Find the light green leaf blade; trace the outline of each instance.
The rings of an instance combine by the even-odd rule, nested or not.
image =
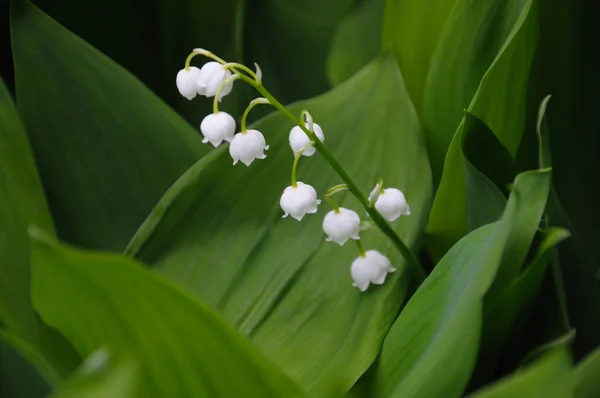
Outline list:
[[[534,0],[487,0],[483,1],[457,0],[448,18],[432,59],[425,86],[422,115],[435,181],[439,182],[447,152],[462,115],[463,109],[467,108],[489,125],[513,156],[519,145],[524,123],[524,109],[519,111],[524,103],[527,81],[535,47],[535,36],[522,28],[526,19],[535,20],[535,12],[529,13]],[[498,128],[495,122],[520,128]],[[515,41],[516,34],[522,31],[520,37]]]
[[[573,396],[573,389],[570,357],[565,347],[555,349],[516,374],[505,378],[469,396],[469,398],[510,398],[517,397],[540,398],[564,398]]]
[[[594,398],[600,396],[600,349],[596,349],[581,361],[577,366],[574,371],[575,397],[578,398]]]
[[[483,298],[493,281],[495,275],[502,262],[509,236],[518,225],[521,215],[528,211],[531,189],[547,179],[547,172],[534,171],[521,174],[516,179],[514,188],[501,221],[486,225],[470,233],[457,243],[436,266],[434,270],[413,296],[401,313],[385,339],[375,373],[373,396],[378,397],[457,397],[461,395],[469,379],[475,363],[481,333]],[[426,375],[437,374],[435,384]]]
[[[293,156],[287,142],[291,123],[280,114],[270,114],[253,126],[264,133],[270,147],[265,160],[258,160],[247,168],[242,165],[233,166],[226,148],[216,151],[199,162],[165,195],[131,243],[129,253],[156,267],[159,272],[180,283],[222,311],[231,322],[270,358],[313,393],[341,394],[348,390],[376,357],[383,337],[394,319],[406,293],[407,277],[401,257],[388,240],[375,230],[363,233],[365,247],[386,253],[399,269],[382,287],[374,287],[364,294],[352,287],[349,269],[358,252],[351,241],[342,247],[324,241],[321,224],[328,207],[323,201],[318,214],[306,216],[301,223],[289,218],[283,220],[279,202],[280,195],[289,184]],[[417,118],[394,60],[389,56],[373,62],[354,77],[323,96],[290,106],[294,114],[306,108],[325,132],[325,143],[363,190],[369,193],[381,176],[387,185],[400,188],[405,192],[412,214],[395,222],[393,227],[410,247],[417,248],[428,212],[431,192],[430,172]],[[319,154],[300,160],[298,180],[313,185],[321,196],[328,188],[341,182]],[[341,192],[337,198],[341,205],[364,213],[354,198]]]
[[[51,398],[136,398],[136,388],[138,380],[138,367],[136,363],[130,359],[122,359],[118,360],[110,355],[108,351],[104,349],[99,349],[87,358],[80,368],[74,373],[66,383],[58,388]]]
[[[491,130],[481,119],[467,112],[451,145],[446,164],[447,169],[456,171],[455,180],[443,179],[437,193],[429,219],[428,230],[429,228],[428,245],[435,258],[441,257],[456,238],[478,227],[498,219],[502,212],[506,203],[505,193],[517,174],[517,167],[513,159]],[[451,205],[452,212],[440,205],[443,203]],[[453,200],[461,195],[463,202],[458,203]],[[458,229],[461,233],[457,234]]]
[[[528,80],[537,36],[537,28],[536,3],[532,0],[522,2],[519,17],[505,42],[503,47],[483,77],[472,100],[468,97],[451,111],[454,124],[443,124],[441,116],[436,122],[444,129],[454,129],[460,119],[460,112],[469,103],[469,112],[484,121],[507,149],[510,154],[514,156],[525,127]],[[428,245],[434,257],[439,258],[457,241],[467,232],[467,214],[464,184],[465,179],[460,160],[460,139],[456,133],[448,149],[447,144],[440,145],[438,156],[445,157],[442,176],[434,202],[427,230],[428,234]],[[516,3],[510,0],[502,7],[510,7]],[[432,168],[440,167],[435,165],[432,158]],[[445,210],[449,208],[453,209],[452,213]],[[430,134],[428,138],[435,139]],[[432,155],[437,149],[432,149]]]
[[[167,188],[192,164],[208,150],[200,141],[196,132],[134,77],[83,41],[62,27],[25,0],[18,0],[13,3],[11,14],[11,33],[16,79],[17,105],[26,127],[59,236],[78,245],[94,248],[122,250],[141,222]]]
[[[457,0],[434,0],[424,1],[402,0],[387,0],[384,16],[382,39],[382,45],[383,49],[391,48],[398,62],[407,83],[407,88],[419,114],[421,114],[423,103],[423,96],[428,72],[430,68],[434,52],[442,34],[447,19],[453,7]]]
[[[173,284],[137,263],[118,255],[78,251],[51,241],[36,230],[32,230],[33,300],[43,319],[62,333],[83,356],[90,355],[100,347],[105,347],[117,357],[130,357],[139,364],[139,383],[137,396],[146,398],[171,396],[184,397],[248,396],[274,397],[299,395],[300,391],[290,380],[264,358],[209,307],[186,294]]]
[[[29,224],[35,223],[49,233],[54,234],[54,228],[26,135],[9,93],[4,84],[0,80],[0,266],[0,323],[6,330],[3,334],[14,336],[20,343],[10,345],[23,356],[30,357],[27,353],[40,351],[34,355],[44,357],[46,361],[52,364],[45,371],[40,369],[46,380],[52,384],[72,370],[78,361],[78,357],[66,341],[57,333],[43,323],[32,308],[30,296],[30,258],[27,228]]]
[[[330,83],[335,86],[348,79],[377,56],[380,52],[381,32],[385,0],[367,0],[363,2],[340,22],[333,37],[327,61],[327,72]]]

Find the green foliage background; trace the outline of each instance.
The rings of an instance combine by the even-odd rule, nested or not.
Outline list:
[[[0,93],[0,397],[341,397],[596,397],[600,392],[600,294],[597,226],[600,222],[598,182],[600,139],[598,128],[597,26],[591,0],[567,0],[172,0],[139,1],[5,0],[0,3],[3,30]],[[352,287],[348,269],[356,252],[324,243],[319,214],[299,223],[282,220],[277,199],[288,182],[292,158],[286,142],[291,122],[266,107],[252,113],[253,126],[264,133],[271,147],[266,160],[248,167],[232,166],[226,146],[212,151],[200,141],[199,122],[210,112],[212,100],[185,100],[177,92],[173,79],[193,47],[207,48],[228,60],[262,66],[265,86],[295,113],[307,108],[325,131],[327,146],[365,193],[380,179],[406,193],[413,214],[391,225],[418,256],[429,275],[420,286],[411,280],[403,259],[381,232],[369,232],[364,245],[384,252],[399,269],[384,285],[362,294]],[[341,181],[318,154],[300,164],[299,177],[322,192]],[[255,93],[239,82],[221,106],[237,119]],[[344,193],[339,204],[359,210],[359,202]]]

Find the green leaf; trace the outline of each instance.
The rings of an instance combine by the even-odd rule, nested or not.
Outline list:
[[[248,8],[247,21],[250,33],[245,36],[247,51],[251,54],[250,61],[259,63],[264,73],[263,81],[280,102],[286,103],[311,97],[326,91],[330,86],[327,77],[326,62],[332,40],[339,22],[351,11],[357,0],[331,0],[327,1],[317,0],[254,0]]]
[[[600,349],[596,349],[581,361],[577,366],[574,371],[575,397],[578,398],[592,398],[600,396]]]
[[[456,171],[452,179],[444,178],[439,187],[429,219],[428,230],[429,234],[428,239],[429,247],[436,258],[441,257],[454,242],[469,231],[498,219],[502,212],[506,203],[504,193],[508,184],[513,181],[517,173],[517,168],[513,159],[488,126],[477,117],[467,112],[452,143],[447,160],[446,169]],[[452,212],[442,205],[452,205]],[[461,203],[454,199],[462,197]]]
[[[384,16],[382,40],[383,48],[391,48],[398,62],[407,83],[407,88],[419,114],[421,114],[423,103],[423,96],[428,72],[431,66],[432,58],[445,26],[446,21],[453,7],[457,0],[433,0],[425,1],[403,0],[387,0]]]
[[[522,313],[529,308],[539,291],[556,246],[570,236],[569,232],[560,228],[550,228],[544,232],[544,237],[531,263],[496,296],[486,301],[484,308],[484,318],[482,339],[475,379],[479,381],[486,379],[493,373],[496,362],[503,351],[507,349],[505,338],[518,315]]]
[[[427,140],[435,181],[439,181],[447,151],[461,119],[463,109],[467,108],[487,123],[512,155],[516,153],[524,127],[524,109],[527,81],[536,43],[535,26],[535,12],[529,13],[534,0],[457,0],[447,20],[432,58],[424,92],[422,118]],[[522,29],[527,19],[532,28]]]
[[[135,78],[112,61],[59,25],[25,0],[16,0],[13,5],[11,15],[11,34],[16,77],[17,105],[26,127],[59,236],[68,241],[85,247],[122,250],[141,222],[167,188],[192,164],[208,150],[201,143],[197,133]]]
[[[381,34],[383,14],[385,4],[383,0],[366,0],[355,10],[340,22],[333,37],[329,54],[327,60],[327,72],[329,80],[334,87],[352,76],[377,56],[380,51]]]
[[[54,233],[54,229],[26,135],[11,98],[3,82],[0,80],[0,219],[2,223],[0,230],[0,323],[7,330],[6,335],[18,336],[19,344],[10,344],[22,355],[29,357],[27,353],[37,350],[54,368],[42,372],[49,382],[54,383],[72,369],[78,361],[77,355],[63,338],[44,324],[33,310],[30,298],[30,258],[27,228],[29,224],[37,224],[49,233]],[[22,347],[30,347],[24,352]]]
[[[92,354],[75,373],[64,385],[59,387],[57,392],[51,396],[54,398],[132,398],[136,396],[136,389],[138,373],[138,366],[133,360],[117,360],[111,356],[107,350],[101,349]]]
[[[267,361],[210,308],[186,294],[173,284],[137,263],[117,255],[79,251],[53,242],[40,234],[38,230],[32,230],[33,283],[32,287],[34,304],[44,320],[65,335],[83,356],[90,355],[100,347],[105,347],[117,357],[130,357],[139,364],[139,383],[137,396],[146,398],[171,396],[184,397],[247,396],[275,397],[300,395],[300,391],[274,366]]]
[[[517,397],[540,398],[561,398],[573,396],[571,369],[571,361],[566,349],[564,347],[558,348],[547,354],[525,369],[515,374],[503,379],[488,387],[469,396],[469,398],[510,398]]]
[[[549,179],[546,171],[532,171],[518,176],[502,219],[495,223],[484,226],[470,233],[457,243],[436,266],[434,270],[413,296],[403,310],[385,339],[375,373],[373,397],[456,397],[460,396],[469,379],[475,363],[480,337],[484,296],[491,285],[506,252],[512,249],[508,246],[510,236],[519,225],[521,216],[529,211],[529,203],[536,200],[536,196],[545,194],[533,189]],[[431,373],[436,375],[435,384],[429,379]]]
[[[154,265],[159,272],[182,284],[217,308],[264,353],[312,393],[344,394],[374,360],[387,330],[395,318],[405,296],[408,279],[402,258],[388,239],[374,230],[363,234],[365,247],[386,253],[399,269],[382,287],[373,287],[364,295],[352,286],[349,269],[358,252],[350,243],[343,247],[323,241],[322,220],[328,208],[323,201],[318,215],[308,215],[300,224],[291,218],[283,219],[278,198],[289,183],[293,156],[288,143],[288,132],[293,126],[282,114],[271,114],[253,126],[264,133],[270,147],[265,160],[258,160],[248,168],[240,165],[233,167],[226,147],[218,150],[203,159],[183,176],[162,199],[131,242],[128,253]],[[372,63],[352,78],[323,96],[290,106],[294,114],[306,108],[324,131],[326,145],[364,192],[369,192],[382,177],[387,186],[397,187],[405,192],[413,214],[394,223],[393,227],[410,247],[417,248],[429,210],[431,190],[430,172],[418,122],[395,61],[390,57],[383,57]],[[319,194],[341,182],[320,154],[299,161],[298,179],[313,185]],[[347,193],[338,193],[339,204],[364,214],[356,200]]]
[[[536,9],[531,10],[533,0],[523,2],[519,17],[503,47],[481,81],[474,97],[454,105],[456,110],[451,110],[453,122],[445,121],[442,115],[436,122],[445,130],[454,128],[461,116],[454,116],[470,101],[469,112],[481,119],[493,132],[509,153],[513,156],[518,145],[525,126],[526,112],[525,102],[532,59],[537,38],[537,24]],[[428,246],[435,258],[439,258],[458,240],[467,232],[466,192],[463,188],[465,178],[461,163],[460,125],[448,149],[440,138],[439,153],[435,155],[436,149],[432,149],[432,157],[446,155],[443,173],[434,202],[427,230],[428,234]],[[514,6],[515,2],[510,1],[498,7],[505,11]],[[455,98],[452,96],[438,96],[441,100]],[[436,139],[441,137],[429,135],[427,139]],[[432,168],[435,168],[436,160],[432,159]],[[451,89],[439,87],[440,92]],[[495,170],[505,170],[502,166]],[[447,107],[449,114],[452,107]]]

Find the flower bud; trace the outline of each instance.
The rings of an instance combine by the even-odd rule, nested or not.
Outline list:
[[[196,85],[196,89],[199,94],[210,98],[215,96],[221,83],[233,74],[221,64],[217,62],[212,61],[207,63],[200,69],[200,73]],[[226,95],[232,91],[233,81],[231,81],[224,86],[221,91],[219,101]]]
[[[410,215],[410,209],[402,192],[395,188],[385,188],[375,203],[375,207],[380,214],[386,219],[391,222],[394,221],[402,215]]]
[[[234,118],[226,112],[221,111],[216,113],[211,113],[204,118],[201,123],[200,128],[204,138],[202,142],[205,143],[210,142],[215,148],[224,141],[231,142],[234,136],[236,124]]]
[[[323,230],[327,236],[326,240],[335,242],[341,246],[349,239],[359,240],[360,220],[359,216],[355,211],[340,207],[337,211],[335,210],[330,211],[325,217],[323,221]]]
[[[233,138],[230,145],[229,150],[234,166],[239,160],[247,166],[248,166],[256,159],[262,159],[267,158],[263,151],[268,149],[263,135],[257,130],[248,130],[245,132],[237,133]]]
[[[179,71],[176,77],[176,84],[179,91],[181,95],[189,100],[193,99],[197,94],[196,88],[196,84],[200,75],[200,70],[196,67],[192,66],[187,69],[183,69]]]
[[[364,256],[360,256],[354,260],[351,266],[351,275],[354,282],[352,285],[356,287],[362,292],[366,291],[370,283],[379,285],[383,284],[388,273],[392,273],[396,271],[387,257],[375,250],[368,250]]]
[[[317,208],[321,201],[317,199],[317,195],[316,191],[312,186],[299,181],[298,181],[296,186],[290,186],[285,189],[280,199],[280,206],[284,212],[283,219],[289,215],[299,221],[307,214],[312,214],[317,212]]]
[[[301,149],[305,148],[301,155],[307,156],[311,156],[315,153],[316,149],[311,144],[311,140],[306,134],[299,126],[296,126],[291,129],[289,136],[289,140],[290,144],[295,156]],[[315,134],[319,139],[319,140],[324,141],[324,136],[322,128],[317,124],[313,122],[313,130]]]

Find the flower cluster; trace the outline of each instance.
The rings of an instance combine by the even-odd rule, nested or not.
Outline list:
[[[216,147],[225,141],[230,143],[229,150],[234,165],[240,162],[247,166],[257,159],[266,159],[265,151],[269,148],[262,133],[254,129],[246,130],[246,119],[250,110],[257,104],[269,104],[282,106],[261,86],[262,74],[257,64],[255,72],[240,64],[226,62],[204,49],[195,49],[188,58],[184,68],[177,74],[176,85],[181,95],[190,100],[199,95],[213,98],[213,112],[202,120],[200,127],[204,143],[209,143]],[[359,215],[353,210],[338,206],[331,196],[337,192],[348,189],[348,185],[342,184],[331,188],[324,196],[334,208],[325,215],[322,225],[327,241],[334,242],[342,246],[349,240],[355,240],[359,251],[359,257],[354,260],[350,268],[353,285],[363,292],[372,284],[383,284],[388,273],[396,271],[387,257],[376,250],[364,251],[360,239],[360,232],[371,224],[361,222]],[[280,205],[284,213],[283,218],[290,216],[300,222],[307,214],[315,214],[321,202],[314,187],[296,179],[296,171],[300,158],[313,156],[318,149],[325,150],[323,144],[325,137],[322,127],[313,121],[312,117],[307,111],[303,111],[297,125],[289,131],[289,143],[294,155],[292,170],[291,185],[284,189],[280,199]],[[223,97],[231,92],[235,79],[242,79],[261,91],[275,103],[265,98],[258,98],[252,101],[242,115],[240,131],[236,133],[236,123],[234,118],[226,112],[219,111],[218,106]],[[410,215],[410,209],[402,192],[395,188],[384,188],[381,180],[369,196],[369,206],[376,209],[387,221],[393,222],[402,215]],[[205,63],[201,69],[190,65],[190,60],[199,53],[215,60]]]

